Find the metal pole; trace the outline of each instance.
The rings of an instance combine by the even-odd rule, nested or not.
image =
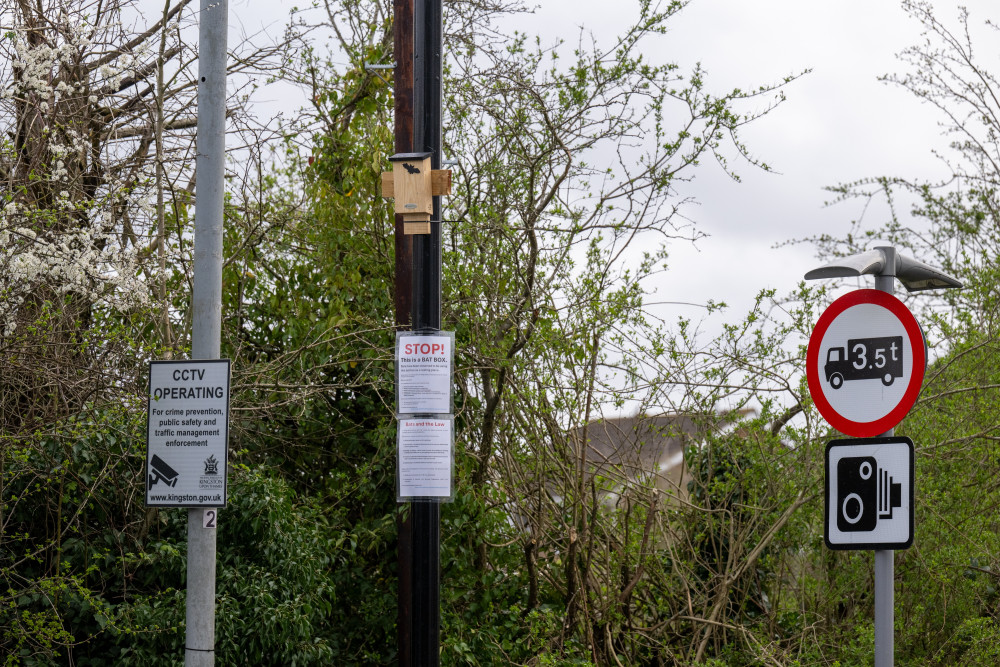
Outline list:
[[[442,67],[442,0],[415,0],[414,77],[414,149],[421,152],[430,150],[432,170],[441,168]],[[441,330],[441,224],[432,222],[430,235],[416,235],[413,242],[413,287],[412,322],[414,330]],[[440,197],[434,197],[432,220],[437,221],[441,219]]]
[[[411,502],[410,509],[412,525],[412,626],[411,651],[412,665],[423,667],[438,667],[440,651],[440,507],[438,502]],[[440,169],[442,98],[442,45],[443,25],[441,0],[414,0],[414,131],[413,146],[416,151],[431,151],[432,169]],[[439,331],[441,326],[441,231],[439,222],[431,222],[431,235],[417,235],[413,237],[413,280],[412,325],[415,330]],[[433,221],[441,220],[440,197],[433,197]]]
[[[893,667],[894,661],[894,550],[874,550],[874,561],[875,614],[874,622],[875,646],[875,667]],[[875,289],[893,295],[896,272],[896,253],[894,247],[880,247],[885,256],[885,265],[880,273],[875,275]],[[881,436],[889,437],[894,435],[894,429],[890,429]]]
[[[192,359],[216,359],[220,357],[221,331],[225,141],[226,65],[228,16],[228,0],[201,0],[199,26],[198,126],[197,134],[195,238],[192,307]],[[216,529],[203,527],[203,509],[188,509],[188,540],[185,667],[210,667],[214,665],[215,637],[216,551]]]
[[[394,147],[396,153],[412,152],[414,144],[414,13],[413,0],[393,0],[394,39]],[[406,511],[397,515],[398,540],[397,545],[398,578],[397,619],[397,665],[408,667],[412,664],[411,645],[413,612],[412,603],[413,579],[412,512]],[[412,294],[412,237],[404,233],[403,215],[397,214],[395,218],[394,242],[395,246],[395,324],[397,328],[406,328],[411,324]]]
[[[874,555],[875,613],[874,623],[875,641],[875,667],[893,667],[894,660],[894,550],[875,550]],[[893,435],[891,432],[883,435]]]

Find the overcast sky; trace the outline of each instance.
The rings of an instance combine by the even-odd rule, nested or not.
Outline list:
[[[930,150],[944,146],[936,114],[904,90],[878,82],[879,75],[904,71],[895,54],[919,41],[920,25],[905,14],[897,0],[837,0],[829,3],[798,0],[695,0],[669,23],[670,33],[644,46],[653,60],[673,61],[688,67],[700,61],[706,70],[708,87],[718,93],[735,86],[748,88],[808,69],[813,71],[786,87],[787,102],[745,131],[744,138],[753,153],[773,167],[776,173],[763,173],[747,165],[739,168],[743,182],[735,183],[713,165],[705,165],[686,192],[700,202],[687,213],[709,237],[694,247],[678,245],[672,250],[672,271],[657,280],[654,301],[726,301],[737,317],[760,289],[771,287],[781,292],[793,289],[806,270],[818,265],[810,245],[776,248],[776,244],[821,233],[844,234],[861,210],[852,204],[823,207],[830,195],[823,187],[870,176],[887,175],[932,178],[946,174]],[[551,41],[560,36],[575,40],[581,26],[601,40],[625,26],[629,3],[588,0],[547,0],[531,15],[518,19],[517,26]],[[989,7],[996,0],[965,1],[976,24],[1000,12]],[[936,0],[937,16],[950,26],[957,26],[958,3]],[[233,0],[232,14],[247,21],[247,9],[256,2]],[[670,305],[658,313],[668,319],[695,311]],[[877,219],[879,210],[867,213]]]
[[[702,49],[701,63],[725,85],[743,85],[807,68],[813,71],[788,86],[785,104],[747,130],[747,143],[778,172],[770,174],[744,168],[742,183],[734,183],[714,172],[704,173],[694,186],[701,205],[695,215],[712,238],[699,244],[700,252],[687,252],[677,258],[688,271],[707,259],[722,272],[702,284],[713,294],[720,291],[733,306],[747,306],[758,289],[771,286],[782,292],[792,288],[805,271],[818,265],[810,245],[774,249],[780,242],[826,233],[843,236],[862,209],[855,203],[824,206],[833,196],[823,188],[871,176],[885,175],[934,179],[947,175],[932,149],[945,147],[936,112],[903,89],[877,81],[880,75],[903,70],[895,54],[919,41],[921,28],[895,1],[841,0],[834,2],[797,2],[793,0],[698,0],[685,9],[675,34],[688,36],[691,51]],[[938,17],[956,26],[957,5],[953,2],[936,2]],[[973,15],[983,18],[988,2],[968,2]],[[885,220],[885,211],[870,210],[865,215],[877,222]],[[672,291],[685,284],[668,280],[662,287]]]
[[[921,25],[905,13],[897,0],[838,0],[830,3],[795,0],[695,0],[670,22],[670,31],[650,53],[688,66],[700,61],[707,71],[706,81],[717,93],[737,86],[745,89],[808,69],[809,73],[786,87],[787,102],[747,129],[744,138],[754,154],[772,166],[776,173],[765,173],[747,166],[739,169],[743,182],[736,183],[708,164],[688,190],[700,203],[688,213],[709,236],[694,247],[674,246],[671,271],[658,280],[656,300],[704,302],[709,299],[727,301],[732,317],[742,312],[761,288],[793,289],[805,271],[819,264],[810,245],[776,248],[780,243],[823,233],[843,236],[862,209],[853,203],[824,206],[833,196],[823,188],[865,177],[884,175],[933,179],[948,175],[931,149],[945,147],[935,112],[902,89],[878,81],[878,76],[906,70],[895,54],[920,41]],[[578,0],[567,13],[565,2],[546,2],[524,26],[544,26],[548,34],[572,34],[580,24],[599,37],[625,21],[621,11],[608,12],[608,3]],[[974,25],[1000,13],[994,2],[975,0],[961,3],[969,8]],[[937,17],[950,26],[957,27],[958,3],[934,1]],[[678,314],[695,315],[693,310],[669,305],[660,312],[667,320]],[[885,213],[877,209],[867,211],[866,219],[882,221]]]

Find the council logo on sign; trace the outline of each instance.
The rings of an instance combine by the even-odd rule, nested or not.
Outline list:
[[[213,490],[220,491],[224,489],[225,482],[219,470],[220,461],[214,455],[210,455],[203,463],[204,469],[203,475],[199,479],[199,491],[208,491]]]
[[[204,475],[218,475],[218,461],[213,454],[204,462]]]

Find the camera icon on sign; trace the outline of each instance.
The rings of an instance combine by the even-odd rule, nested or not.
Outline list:
[[[876,459],[870,456],[863,457],[844,457],[837,462],[837,528],[843,532],[863,532],[875,530],[879,518],[892,519],[893,508],[900,508],[902,504],[902,484],[894,481],[887,471],[878,467]]]

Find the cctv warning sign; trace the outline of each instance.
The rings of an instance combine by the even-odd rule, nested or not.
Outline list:
[[[229,360],[199,360],[195,361],[154,361],[150,363],[147,420],[147,446],[145,479],[147,507],[225,507],[227,498],[227,480],[230,366]]]
[[[397,332],[395,361],[396,365],[397,414],[428,415],[443,415],[452,413],[452,385],[454,338],[454,332],[436,332],[430,335],[410,332]]]
[[[825,508],[825,542],[829,548],[839,550],[895,550],[909,548],[913,543],[914,447],[909,437],[891,437],[833,440],[826,447]]]

